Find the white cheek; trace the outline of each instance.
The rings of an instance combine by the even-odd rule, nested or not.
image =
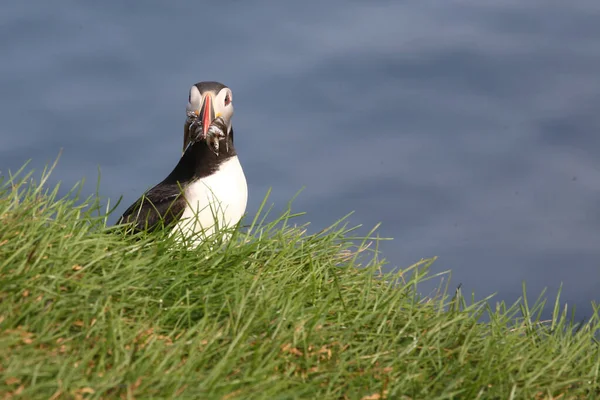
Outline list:
[[[223,108],[223,117],[228,120],[230,120],[233,114],[233,108],[232,104],[231,104]]]
[[[199,109],[200,107],[201,100],[201,96],[198,89],[194,86],[190,89],[189,97],[189,101],[186,108],[187,111],[194,111]]]

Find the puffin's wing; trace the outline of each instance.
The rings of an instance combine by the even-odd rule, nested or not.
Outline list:
[[[183,213],[186,205],[185,197],[182,195],[182,191],[178,185],[161,185],[159,184],[146,193],[126,210],[117,223],[118,225],[122,224],[133,223],[133,226],[136,231],[144,230],[153,231],[158,228],[170,226],[178,221]]]

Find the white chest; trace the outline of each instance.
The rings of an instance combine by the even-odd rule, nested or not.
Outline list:
[[[209,176],[198,180],[187,187],[185,191],[185,196],[188,204],[180,220],[171,233],[188,238],[194,236],[191,245],[197,245],[206,237],[211,235],[215,230],[235,225],[245,213],[247,202],[247,182],[238,157],[234,156],[223,163],[217,171]]]

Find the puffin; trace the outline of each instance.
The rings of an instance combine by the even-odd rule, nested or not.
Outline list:
[[[178,241],[183,241],[192,246],[197,246],[217,231],[235,226],[245,214],[248,196],[247,181],[235,148],[232,121],[234,111],[232,90],[221,82],[205,81],[194,84],[189,91],[184,128],[183,151],[178,163],[167,177],[147,191],[125,211],[118,221],[117,225],[129,224],[133,232],[169,229]],[[231,235],[227,233],[223,236],[226,240]]]

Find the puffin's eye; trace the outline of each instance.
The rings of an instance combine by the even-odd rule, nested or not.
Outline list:
[[[231,102],[231,98],[229,94],[227,94],[225,98],[224,105],[225,103],[225,106],[229,105]]]

